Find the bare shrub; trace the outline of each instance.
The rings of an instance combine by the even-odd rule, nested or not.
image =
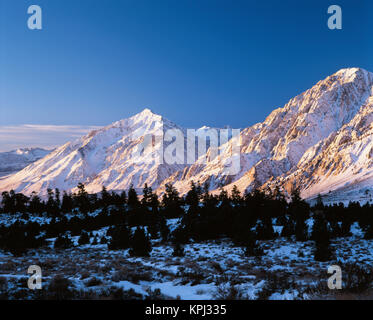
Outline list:
[[[214,298],[218,300],[240,300],[247,299],[242,288],[238,285],[242,282],[237,277],[233,276],[224,275],[219,277],[216,280],[216,288],[214,292],[213,293]]]
[[[10,260],[2,264],[0,264],[0,270],[5,271],[11,271],[15,272],[17,269],[17,264],[14,262]]]
[[[265,276],[265,284],[261,291],[258,294],[258,299],[261,300],[267,300],[272,294],[277,293],[277,292],[282,294],[287,290],[293,288],[295,288],[295,284],[293,280],[286,274],[280,274],[273,272],[268,272]]]
[[[139,269],[135,271],[125,267],[123,267],[116,271],[112,277],[112,281],[116,282],[123,281],[128,281],[136,284],[140,281],[151,281],[153,280],[152,273]]]
[[[83,271],[81,274],[80,280],[83,280],[89,278],[90,274],[88,271]]]
[[[85,287],[90,287],[97,286],[102,284],[102,281],[99,279],[95,277],[93,277],[91,278],[87,281],[85,285],[87,286]]]
[[[342,289],[338,290],[332,290],[328,288],[327,279],[320,280],[313,286],[305,290],[306,293],[310,295],[314,299],[339,299],[337,300],[365,299],[372,294],[371,285],[373,281],[373,277],[372,268],[367,266],[362,266],[355,263],[351,263],[343,264],[337,261],[337,265],[341,266],[342,272]]]
[[[347,264],[342,267],[343,289],[350,292],[355,293],[362,293],[370,288],[373,280],[373,275],[372,268],[368,267],[364,267],[357,264]]]
[[[135,292],[132,288],[128,290],[123,290],[123,288],[111,287],[105,292],[100,296],[100,299],[117,300],[143,300],[143,295],[140,294]]]
[[[6,278],[4,277],[0,277],[0,300],[4,300],[8,299],[8,293],[7,295],[8,286],[8,282]]]
[[[237,285],[232,285],[234,284],[227,282],[229,283],[221,283],[217,285],[214,293],[213,294],[214,298],[218,300],[240,300],[244,299],[244,297],[243,290]]]
[[[162,294],[160,289],[158,288],[157,288],[153,290],[150,288],[149,287],[146,291],[148,295],[147,295],[145,299],[148,300],[163,300],[165,298],[163,294]]]
[[[220,273],[224,271],[223,270],[221,266],[218,262],[214,261],[213,261],[211,262],[210,263],[211,267],[216,270],[216,271]]]
[[[50,281],[46,295],[47,300],[48,299],[57,300],[65,300],[72,299],[73,297],[73,289],[72,291],[73,286],[70,280],[59,275],[57,275]]]

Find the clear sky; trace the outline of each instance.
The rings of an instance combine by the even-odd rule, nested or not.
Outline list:
[[[137,113],[147,107],[184,127],[217,126],[229,125],[235,128],[242,128],[263,120],[274,109],[283,105],[292,97],[309,88],[319,80],[345,67],[362,67],[373,72],[373,1],[313,0],[292,1],[186,0],[0,0],[0,126],[14,126],[26,124],[47,125],[102,126]],[[36,31],[27,29],[27,7],[32,4],[40,5],[43,11],[43,30]],[[327,7],[333,4],[341,5],[343,12],[343,30],[332,30],[327,29]]]

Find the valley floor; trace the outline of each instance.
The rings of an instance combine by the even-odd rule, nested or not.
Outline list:
[[[328,262],[315,262],[313,258],[313,241],[301,242],[293,242],[283,238],[260,242],[264,250],[263,257],[246,257],[241,247],[234,247],[230,241],[224,240],[185,244],[185,257],[172,257],[172,247],[153,239],[153,249],[149,258],[130,257],[127,250],[109,251],[106,245],[85,245],[63,250],[45,248],[29,251],[25,256],[15,257],[0,250],[0,297],[4,299],[45,299],[54,298],[69,299],[185,299],[189,300],[220,299],[333,299],[355,298],[362,299],[371,297],[370,290],[352,295],[342,290],[329,290],[326,285],[329,275],[327,271],[328,267],[334,264],[357,263],[363,266],[370,266],[373,262],[373,240],[363,240],[359,230],[354,224],[354,235],[349,238],[341,238],[331,241],[335,252],[335,260]],[[30,290],[27,286],[28,275],[27,270],[30,265],[39,265],[42,270],[42,290]],[[101,235],[105,233],[106,228],[92,233]],[[75,242],[79,237],[73,237]]]

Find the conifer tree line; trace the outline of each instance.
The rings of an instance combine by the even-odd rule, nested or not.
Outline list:
[[[313,208],[301,198],[298,190],[294,188],[288,201],[278,186],[273,190],[255,190],[249,193],[241,194],[235,185],[230,194],[222,188],[217,195],[210,194],[208,184],[202,185],[192,182],[189,191],[182,197],[172,184],[167,184],[163,195],[159,197],[153,192],[152,187],[144,186],[141,197],[132,186],[126,191],[120,193],[107,191],[104,186],[99,194],[89,194],[82,183],[78,184],[77,193],[67,193],[49,189],[45,200],[34,192],[29,196],[11,191],[2,193],[0,212],[12,215],[21,214],[22,219],[16,220],[13,224],[0,226],[0,247],[16,254],[21,254],[30,249],[36,248],[46,245],[45,239],[56,238],[54,245],[56,249],[64,249],[73,247],[71,236],[79,236],[78,244],[106,244],[109,250],[129,249],[131,254],[137,256],[148,256],[151,252],[151,239],[157,239],[173,245],[173,256],[184,256],[183,246],[191,241],[197,242],[225,238],[231,238],[233,245],[242,247],[246,256],[260,256],[264,254],[259,242],[284,237],[292,241],[314,241],[314,258],[319,261],[326,261],[334,258],[331,243],[332,238],[351,236],[351,224],[357,221],[368,239],[373,239],[373,206],[368,203],[362,206],[352,201],[347,207],[342,204],[325,206],[320,195]],[[92,231],[108,227],[106,236],[96,237],[90,243]],[[175,230],[170,230],[166,220],[178,218],[180,222]],[[48,222],[38,223],[31,218],[39,216],[48,217]],[[275,231],[274,225],[282,227]],[[314,225],[309,226],[310,219]]]

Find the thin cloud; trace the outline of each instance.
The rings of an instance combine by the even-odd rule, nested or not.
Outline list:
[[[96,126],[85,126],[63,125],[39,125],[23,124],[25,125],[4,126],[0,126],[0,152],[13,150],[19,148],[37,147],[49,149],[52,149],[69,141],[80,137],[88,133],[93,130],[96,130],[102,127]]]

